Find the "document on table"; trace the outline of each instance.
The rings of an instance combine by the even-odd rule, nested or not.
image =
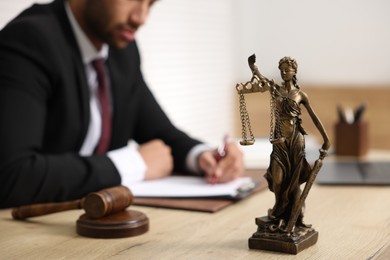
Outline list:
[[[216,184],[214,185],[207,182],[203,177],[189,176],[169,176],[164,178],[155,180],[150,180],[137,183],[134,183],[130,188],[135,197],[156,198],[223,198],[240,199],[245,197],[250,194],[253,189],[259,184],[250,177],[242,177],[227,183]]]

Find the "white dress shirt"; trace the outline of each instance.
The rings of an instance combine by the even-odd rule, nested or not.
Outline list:
[[[68,2],[65,0],[65,8],[77,41],[85,67],[86,76],[90,93],[90,120],[87,134],[80,150],[79,154],[83,156],[88,156],[92,155],[97,145],[101,135],[101,126],[102,122],[101,115],[100,106],[97,95],[97,91],[98,85],[96,72],[90,63],[97,58],[107,59],[109,50],[109,46],[105,43],[100,50],[96,49],[80,27],[71,10]],[[109,151],[106,155],[110,158],[117,169],[122,179],[122,184],[129,187],[131,183],[143,180],[147,167],[142,157],[138,151],[138,144],[130,139],[128,145],[119,149]],[[194,147],[189,153],[186,159],[186,164],[189,169],[196,173],[200,172],[197,163],[197,159],[200,153],[211,148],[206,145],[202,144]]]

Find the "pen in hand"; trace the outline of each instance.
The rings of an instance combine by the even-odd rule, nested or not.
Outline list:
[[[217,153],[215,157],[217,163],[223,159],[226,155],[227,153],[228,139],[228,135],[226,134],[223,139],[223,143],[217,148]],[[214,185],[218,182],[218,176],[214,173],[212,177],[211,175],[211,184]]]

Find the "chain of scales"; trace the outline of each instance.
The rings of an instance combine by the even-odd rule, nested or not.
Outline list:
[[[282,98],[280,93],[276,89],[272,84],[270,92],[270,132],[269,139],[272,144],[284,142],[286,138],[283,136],[283,132],[280,117],[280,107],[277,103],[277,98]],[[255,140],[251,126],[250,120],[246,105],[244,94],[240,92],[239,96],[241,125],[242,133],[242,139],[240,142],[241,145],[253,145]]]

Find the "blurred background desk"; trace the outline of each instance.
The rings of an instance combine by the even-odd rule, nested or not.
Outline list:
[[[150,218],[150,230],[145,234],[137,237],[118,239],[94,239],[78,236],[75,230],[76,220],[84,211],[76,210],[34,218],[24,222],[11,220],[11,210],[0,210],[0,259],[170,259],[308,259],[390,259],[390,187],[342,187],[314,185],[307,199],[305,220],[314,226],[319,233],[319,240],[316,245],[301,252],[298,256],[248,249],[248,239],[256,229],[255,218],[266,214],[267,210],[274,202],[273,194],[267,190],[256,194],[242,201],[213,214],[207,213],[147,207],[132,206],[133,209],[144,212]]]

